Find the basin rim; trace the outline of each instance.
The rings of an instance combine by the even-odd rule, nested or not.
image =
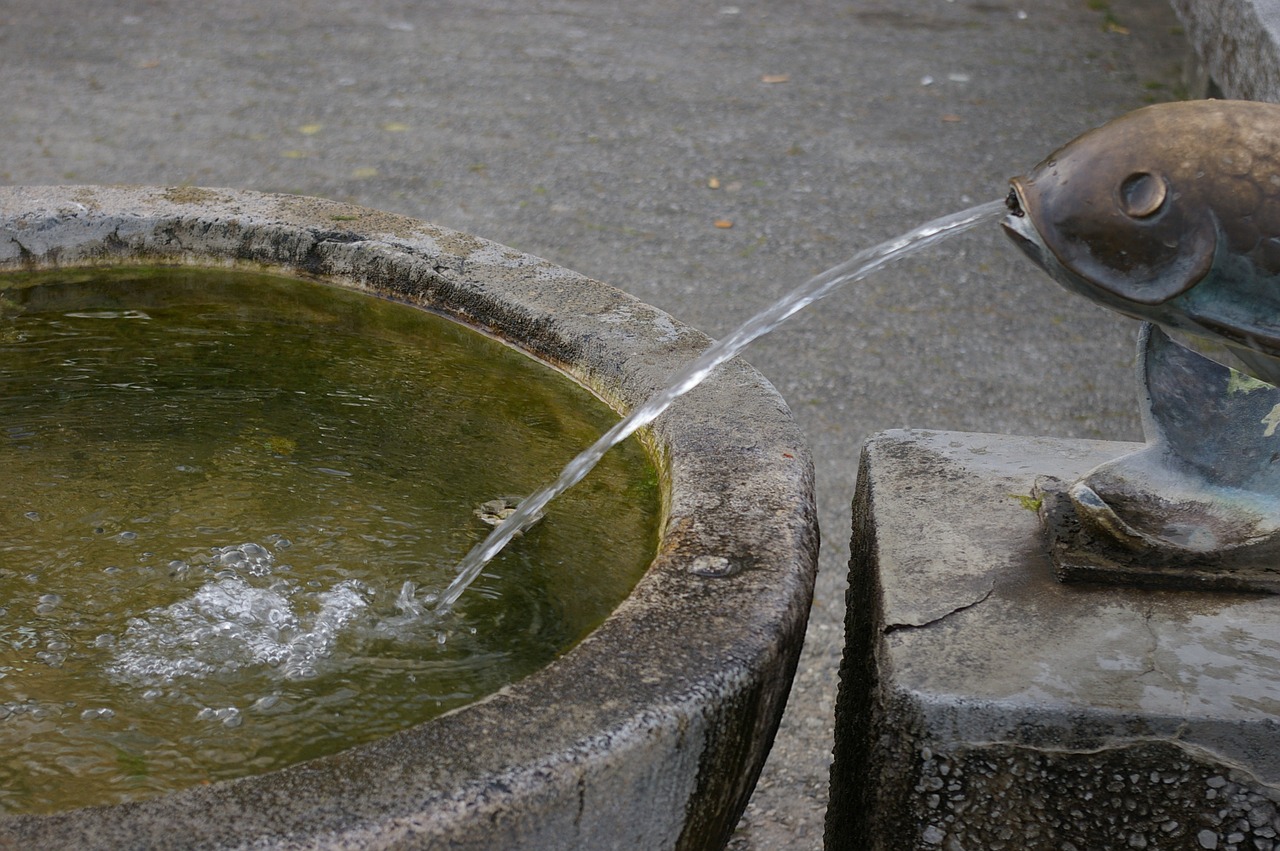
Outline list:
[[[635,590],[597,630],[549,666],[475,703],[373,743],[259,776],[211,784],[133,803],[41,816],[0,816],[0,842],[36,843],[36,847],[390,847],[447,845],[452,848],[551,847],[700,848],[727,841],[754,785],[779,721],[801,647],[818,562],[812,464],[804,439],[777,391],[739,359],[726,365],[654,423],[649,437],[666,484],[666,521],[657,556]],[[326,282],[418,305],[498,337],[566,372],[614,406],[627,410],[661,387],[667,376],[710,343],[703,334],[614,288],[488,240],[399,215],[313,198],[198,187],[75,186],[71,187],[0,187],[0,272],[111,265],[185,265],[273,272]],[[727,567],[731,577],[706,575]]]

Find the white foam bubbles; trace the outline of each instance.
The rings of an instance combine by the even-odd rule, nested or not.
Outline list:
[[[189,597],[165,607],[158,607],[130,620],[124,633],[117,641],[110,673],[118,678],[148,685],[167,683],[182,678],[202,679],[256,668],[289,681],[317,677],[344,631],[368,605],[372,590],[357,580],[344,580],[323,591],[305,590],[290,580],[272,576],[274,557],[265,547],[252,543],[214,549],[210,566],[217,572]]]

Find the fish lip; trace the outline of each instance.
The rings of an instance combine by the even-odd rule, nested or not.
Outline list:
[[[1030,247],[1039,248],[1039,240],[1034,238],[1034,231],[1029,232],[1023,220],[1010,215],[1001,221],[1001,226],[1009,237],[1013,240],[1018,247],[1025,251]]]
[[[1030,217],[1032,207],[1028,200],[1028,179],[1024,176],[1017,176],[1009,180],[1009,192],[1005,199],[1005,203],[1012,217],[1023,218]]]
[[[1005,199],[1005,204],[1009,211],[1009,215],[1015,217],[1022,218],[1026,216],[1026,206],[1019,187],[1019,178],[1013,178],[1010,182],[1010,190]]]
[[[1010,192],[1005,201],[1009,211],[1001,222],[1002,228],[1020,250],[1042,268],[1049,270],[1047,247],[1031,219],[1021,178],[1013,178],[1010,182]]]
[[[1051,271],[1051,265],[1048,261],[1047,250],[1037,233],[1025,217],[1020,217],[1010,214],[1001,221],[1001,226],[1007,235],[1018,249],[1038,266],[1047,272]]]

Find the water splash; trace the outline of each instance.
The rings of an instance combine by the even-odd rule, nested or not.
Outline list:
[[[583,479],[607,451],[661,415],[675,400],[696,387],[720,365],[734,357],[751,342],[774,329],[791,316],[845,284],[862,279],[885,264],[999,217],[1006,209],[1003,201],[992,201],[929,222],[901,236],[862,251],[845,262],[815,276],[738,327],[672,375],[668,385],[632,411],[565,467],[556,480],[521,502],[519,507],[468,553],[458,567],[456,577],[440,595],[433,610],[438,616],[447,613],[487,564],[518,534],[539,517],[548,503]]]
[[[218,572],[189,598],[130,619],[128,628],[119,639],[102,643],[117,645],[108,672],[119,680],[141,684],[168,684],[183,678],[205,679],[246,669],[272,671],[287,681],[314,679],[333,651],[341,633],[368,607],[373,592],[360,580],[345,579],[322,592],[307,592],[294,582],[274,574],[274,557],[265,547],[252,543],[216,548],[208,566]],[[314,614],[303,614],[307,601],[318,605]]]

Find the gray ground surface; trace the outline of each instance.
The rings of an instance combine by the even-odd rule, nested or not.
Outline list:
[[[502,242],[621,287],[714,335],[721,335],[804,278],[928,219],[1004,195],[1005,181],[1084,129],[1145,103],[1177,96],[1187,53],[1178,24],[1162,0],[1020,0],[794,0],[790,3],[561,0],[255,0],[185,3],[174,0],[7,0],[0,8],[0,183],[192,183],[319,195],[420,217]],[[808,434],[816,456],[824,551],[809,639],[775,750],[731,847],[737,849],[820,849],[843,611],[849,513],[860,443],[872,431],[901,426],[1118,439],[1139,437],[1130,368],[1134,326],[1060,291],[1020,257],[993,226],[931,249],[823,302],[749,350],[747,357],[779,387]]]

